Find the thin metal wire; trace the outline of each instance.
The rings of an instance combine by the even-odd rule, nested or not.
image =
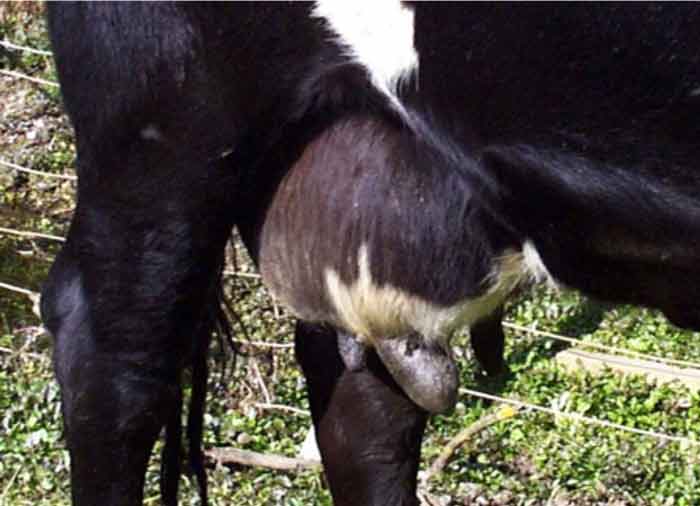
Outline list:
[[[6,289],[6,290],[22,294],[31,297],[38,297],[39,295],[38,293],[28,289],[20,287],[15,286],[4,282],[0,282],[0,288]]]
[[[60,179],[72,181],[77,181],[77,176],[72,175],[60,174],[56,174],[23,167],[19,165],[0,159],[0,166],[6,167],[8,169],[16,171],[30,174],[43,177]]]
[[[471,396],[513,405],[518,407],[546,413],[555,416],[559,416],[581,422],[615,429],[632,433],[656,438],[662,440],[673,441],[683,443],[690,445],[700,445],[700,441],[680,436],[670,435],[653,431],[639,429],[575,413],[570,413],[542,406],[490,394],[466,388],[459,388],[460,393],[466,394]]]
[[[53,53],[50,51],[34,49],[34,48],[19,45],[6,40],[0,40],[0,46],[4,47],[11,50],[28,52],[29,53],[45,56],[53,56]]]
[[[511,329],[525,332],[577,345],[595,348],[634,356],[663,363],[696,368],[700,368],[700,363],[674,359],[647,354],[627,349],[610,346],[581,340],[559,335],[548,331],[544,331],[529,327],[519,325],[509,322],[504,321],[503,326]]]
[[[226,276],[231,276],[243,278],[257,279],[261,279],[261,274],[247,272],[237,271],[224,270],[223,274]]]
[[[16,230],[3,227],[0,227],[0,233],[12,235],[29,238],[42,238],[61,242],[65,242],[65,238],[53,235],[35,232],[25,231]]]
[[[254,403],[253,406],[259,408],[259,409],[270,410],[284,411],[296,414],[302,416],[310,416],[311,414],[309,411],[294,407],[280,404],[268,403]]]
[[[274,342],[256,341],[252,341],[237,339],[232,340],[237,344],[246,345],[263,348],[284,349],[290,349],[294,347],[294,343],[280,343]]]
[[[56,82],[34,77],[14,71],[2,69],[0,69],[0,74],[6,75],[12,77],[27,80],[33,82],[37,84],[45,85],[55,87],[59,87],[59,84]]]

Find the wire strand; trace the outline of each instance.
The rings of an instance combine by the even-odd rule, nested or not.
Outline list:
[[[585,346],[613,352],[636,356],[637,357],[664,363],[695,368],[700,369],[700,363],[657,356],[622,348],[605,345],[559,335],[548,331],[543,331],[535,328],[518,325],[510,322],[504,321],[503,326],[511,329],[525,332],[581,346]]]
[[[257,408],[265,410],[272,410],[288,412],[296,414],[302,416],[311,416],[311,413],[309,411],[291,406],[279,404],[269,403],[253,403],[252,405]]]
[[[653,431],[635,428],[575,413],[569,413],[554,409],[517,400],[502,397],[466,388],[459,388],[460,393],[466,394],[475,397],[500,402],[535,411],[541,412],[555,416],[559,416],[581,422],[615,429],[632,433],[651,437],[662,440],[671,441],[692,445],[700,445],[700,441],[682,436],[670,435]]]
[[[72,181],[77,181],[77,176],[72,175],[60,174],[56,174],[37,170],[24,167],[5,160],[0,159],[0,165],[14,171],[26,173],[38,176],[49,178],[53,178]]]
[[[257,279],[261,279],[261,274],[247,272],[239,271],[224,270],[223,274],[226,276],[231,276],[243,278]]]
[[[41,50],[35,49],[30,47],[18,45],[7,40],[0,40],[0,46],[4,47],[11,50],[17,51],[21,51],[39,55],[46,56],[53,56],[53,53],[51,51]]]
[[[15,78],[27,80],[39,84],[54,87],[59,87],[59,84],[56,82],[34,77],[14,71],[0,69],[0,74],[6,75]]]
[[[6,290],[25,295],[31,298],[39,296],[39,293],[25,288],[15,286],[4,282],[0,282],[0,288],[6,289]]]
[[[290,349],[294,347],[294,343],[281,343],[275,342],[255,341],[251,341],[238,339],[234,339],[233,342],[237,344],[245,345],[262,348],[285,349]]]
[[[0,233],[18,236],[28,238],[40,238],[52,240],[61,242],[65,242],[65,238],[49,234],[27,231],[23,231],[0,227]]]

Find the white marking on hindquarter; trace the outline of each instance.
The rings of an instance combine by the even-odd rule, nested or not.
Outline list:
[[[485,281],[488,285],[486,292],[481,296],[464,300],[450,307],[440,306],[389,285],[378,286],[372,280],[367,246],[363,244],[358,251],[359,275],[351,285],[344,284],[334,269],[326,269],[325,278],[328,295],[338,319],[336,323],[350,331],[362,341],[370,345],[377,339],[396,337],[411,332],[417,332],[429,340],[445,345],[451,334],[458,328],[471,325],[494,310],[524,277],[523,254],[514,252],[509,252],[495,261],[493,273]]]
[[[313,15],[325,19],[329,27],[337,36],[338,42],[347,48],[348,55],[368,69],[374,85],[385,93],[402,112],[403,108],[396,96],[402,78],[418,69],[418,56],[414,47],[414,15],[411,9],[403,6],[401,2],[393,0],[384,0],[376,2],[333,0],[317,0]]]

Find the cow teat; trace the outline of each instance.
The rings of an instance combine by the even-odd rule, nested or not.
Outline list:
[[[459,380],[458,369],[447,345],[429,340],[417,333],[411,333],[401,336],[375,340],[374,345],[379,357],[394,379],[409,397],[419,406],[432,413],[443,413],[453,408],[456,402]]]

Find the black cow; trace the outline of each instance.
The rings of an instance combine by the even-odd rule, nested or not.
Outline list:
[[[75,504],[140,504],[145,464],[160,428],[168,426],[163,486],[164,503],[175,504],[180,410],[180,373],[188,365],[205,375],[204,352],[216,314],[223,246],[232,226],[238,224],[268,283],[303,319],[297,326],[295,351],[308,381],[312,415],[335,504],[415,505],[416,474],[427,410],[449,407],[456,387],[446,339],[455,323],[473,323],[497,308],[501,297],[523,274],[518,267],[543,263],[554,278],[600,297],[661,307],[675,323],[698,328],[695,245],[699,182],[693,169],[699,149],[695,114],[700,96],[699,8],[693,5],[437,5],[380,3],[365,17],[343,3],[238,5],[160,4],[52,4],[49,19],[65,103],[78,137],[79,202],[68,239],[44,290],[43,313],[56,339],[55,364],[61,388]],[[476,328],[477,351],[493,371],[502,367],[488,340],[502,346],[498,318],[490,317]],[[473,302],[495,293],[472,319],[452,312],[445,325],[427,325],[442,311]],[[191,430],[196,443],[202,399],[198,393]],[[191,450],[201,478],[201,456],[197,443]],[[395,312],[388,301],[401,300]]]

